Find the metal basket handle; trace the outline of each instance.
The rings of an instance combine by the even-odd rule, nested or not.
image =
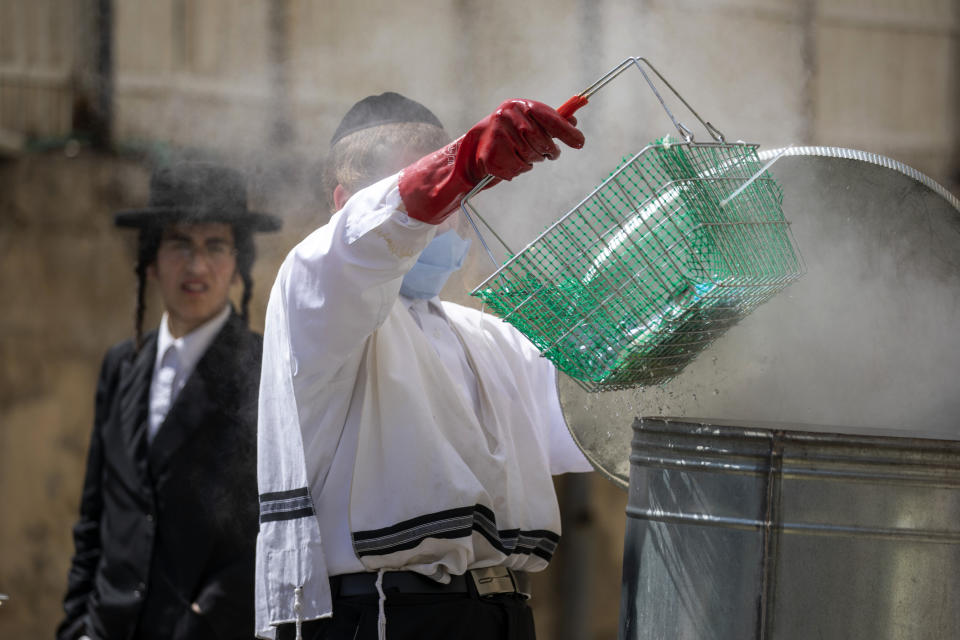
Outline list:
[[[666,104],[662,96],[641,64],[645,64],[680,101],[701,124],[713,139],[720,144],[725,142],[725,136],[709,122],[704,120],[654,66],[644,57],[630,57],[623,61],[581,92],[573,96],[560,106],[557,110],[563,117],[569,117],[589,102],[590,97],[632,66],[636,67],[643,77],[685,142],[689,143],[694,141],[694,133],[679,121]],[[485,251],[495,267],[500,267],[474,219],[479,219],[489,231],[509,253],[514,253],[492,227],[469,202],[474,196],[485,188],[495,177],[488,174],[461,200],[461,209],[480,240]]]
[[[702,119],[699,115],[683,97],[647,59],[642,57],[632,57],[626,59],[608,72],[585,90],[562,105],[558,110],[562,115],[567,116],[586,104],[591,96],[631,66],[635,66],[640,72],[672,122],[686,142],[694,142],[694,135],[691,130],[678,121],[666,104],[657,88],[643,68],[640,63],[644,63],[681,102],[700,123],[716,142],[725,143],[724,135],[709,122]],[[573,108],[568,114],[563,111],[569,105]]]

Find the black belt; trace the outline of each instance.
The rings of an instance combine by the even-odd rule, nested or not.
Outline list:
[[[468,594],[474,597],[480,597],[511,593],[529,597],[526,574],[501,567],[492,567],[472,570],[462,575],[451,575],[449,583],[443,584],[416,572],[406,571],[388,571],[383,574],[382,588],[387,598],[392,593],[415,594]],[[374,572],[343,574],[331,577],[331,595],[335,597],[378,596],[376,584],[378,574]]]

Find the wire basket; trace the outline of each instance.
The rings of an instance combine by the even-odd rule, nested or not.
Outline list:
[[[801,276],[805,269],[782,211],[782,191],[778,185],[758,160],[756,144],[726,143],[719,131],[700,119],[716,141],[697,144],[690,132],[673,117],[639,62],[647,64],[669,88],[669,83],[642,58],[630,58],[592,86],[593,92],[631,64],[638,68],[685,139],[679,141],[663,138],[624,160],[603,183],[473,291],[496,314],[516,327],[554,364],[590,392],[662,384],[679,374],[692,359],[739,320]],[[464,200],[464,212],[480,217],[469,202],[472,193]]]

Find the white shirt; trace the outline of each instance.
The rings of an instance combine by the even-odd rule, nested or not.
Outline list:
[[[257,551],[257,634],[274,638],[274,624],[331,615],[329,576],[344,572],[401,569],[416,571],[443,582],[471,568],[498,565],[524,570],[544,569],[558,541],[560,520],[551,474],[591,469],[567,430],[557,398],[555,369],[512,327],[492,316],[452,303],[413,303],[415,316],[399,298],[400,281],[435,233],[435,227],[408,218],[401,208],[396,175],[355,194],[340,212],[291,251],[281,267],[267,306],[258,434],[258,478],[261,496],[261,522]]]
[[[408,310],[434,349],[447,370],[455,379],[456,386],[468,392],[475,412],[479,416],[481,408],[476,376],[470,366],[460,340],[451,328],[438,296],[429,300],[409,298],[401,295],[399,300]]]
[[[158,331],[157,352],[150,388],[150,400],[148,442],[152,442],[171,407],[200,359],[229,318],[231,310],[230,304],[226,304],[221,312],[189,333],[179,338],[174,338],[169,329],[169,317],[165,311],[162,317]]]

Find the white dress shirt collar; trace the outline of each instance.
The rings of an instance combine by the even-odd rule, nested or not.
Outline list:
[[[152,443],[163,422],[181,390],[192,373],[197,363],[230,316],[231,306],[227,304],[220,313],[199,327],[179,338],[174,338],[169,329],[169,315],[165,312],[162,316],[158,332],[157,349],[150,388],[149,407],[148,442]],[[173,352],[169,358],[164,357],[172,347]]]
[[[155,363],[155,372],[160,366],[161,360],[168,347],[172,345],[176,348],[179,360],[179,376],[186,378],[227,321],[231,312],[231,305],[226,304],[221,312],[208,321],[192,331],[179,338],[174,338],[170,332],[168,312],[164,312],[159,325],[157,347],[157,357]]]

